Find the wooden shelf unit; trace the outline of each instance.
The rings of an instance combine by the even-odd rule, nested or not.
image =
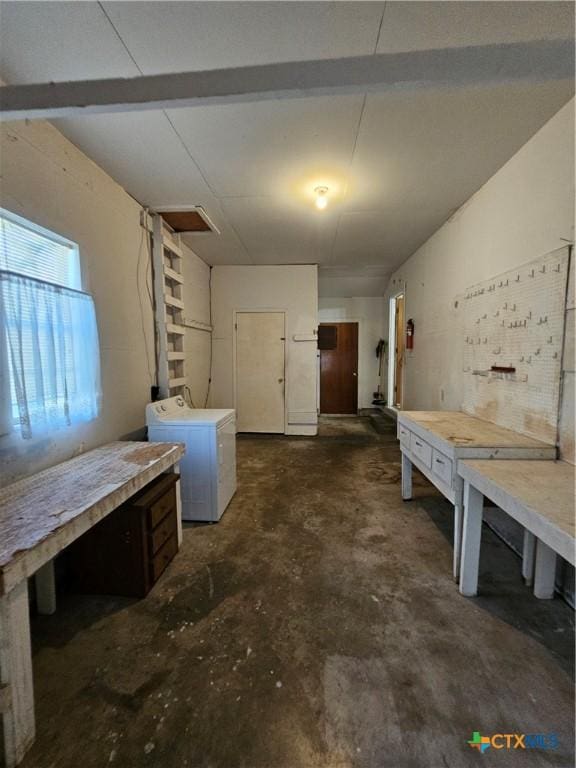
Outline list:
[[[184,303],[183,299],[182,250],[167,229],[165,222],[158,213],[152,216],[154,285],[158,347],[158,382],[161,399],[181,394],[186,383],[184,345],[185,329],[183,323]]]

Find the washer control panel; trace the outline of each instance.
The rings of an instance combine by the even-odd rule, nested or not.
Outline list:
[[[187,409],[188,406],[182,396],[176,396],[152,403],[147,406],[148,413],[156,418],[161,419],[170,415],[181,413],[183,409]]]

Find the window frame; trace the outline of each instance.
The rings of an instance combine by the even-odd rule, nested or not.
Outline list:
[[[65,285],[26,274],[13,270],[15,274],[19,274],[25,277],[30,277],[62,287],[71,290],[77,290],[82,292],[86,292],[84,285],[84,278],[79,244],[76,242],[25,218],[7,209],[0,206],[0,219],[5,219],[20,227],[63,246],[70,248],[75,257],[79,280],[79,285],[75,286]]]
[[[11,274],[27,280],[36,280],[41,283],[88,296],[93,300],[91,295],[84,287],[84,273],[79,244],[66,237],[0,206],[0,218],[36,235],[56,244],[70,249],[70,258],[74,260],[69,264],[69,275],[72,279],[63,284],[50,279],[46,279],[42,276],[28,274],[17,270],[4,269],[0,266],[6,274]],[[10,436],[18,425],[18,420],[13,417],[14,407],[11,368],[8,362],[6,341],[3,330],[0,328],[0,362],[5,361],[5,376],[0,376],[0,439]],[[100,360],[100,346],[98,345],[96,352]],[[101,398],[101,389],[96,396]]]

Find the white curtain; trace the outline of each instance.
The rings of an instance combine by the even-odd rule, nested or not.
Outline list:
[[[0,383],[4,383],[1,396],[9,399],[8,413],[12,424],[17,426],[25,439],[72,424],[91,420],[97,416],[100,402],[100,376],[98,334],[93,300],[88,294],[10,272],[0,270],[0,348],[0,363],[9,369],[0,373]]]

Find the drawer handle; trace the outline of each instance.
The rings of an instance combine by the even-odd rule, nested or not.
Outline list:
[[[418,447],[422,447],[422,444],[420,442],[416,441],[415,440],[415,445]]]
[[[436,463],[437,463],[441,465],[444,465],[444,462],[441,460],[437,458],[435,459]]]

